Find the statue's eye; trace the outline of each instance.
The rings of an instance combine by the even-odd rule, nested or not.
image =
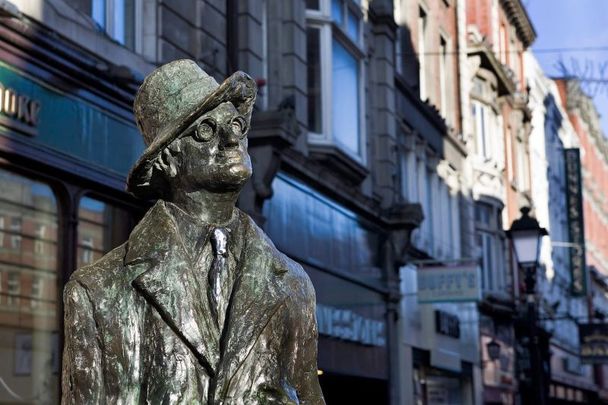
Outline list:
[[[241,137],[245,135],[247,131],[247,127],[246,122],[244,118],[239,116],[239,117],[234,118],[231,125],[232,125],[232,129],[234,133]]]
[[[206,119],[201,122],[197,127],[194,134],[194,139],[198,141],[204,142],[208,141],[213,137],[215,129],[215,124],[211,119]]]

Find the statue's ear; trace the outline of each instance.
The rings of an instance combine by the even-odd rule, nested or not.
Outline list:
[[[163,149],[161,153],[158,154],[153,165],[153,169],[157,171],[168,178],[172,178],[176,177],[177,173],[178,165],[178,161],[177,157],[181,152],[180,139],[174,141],[169,145]]]

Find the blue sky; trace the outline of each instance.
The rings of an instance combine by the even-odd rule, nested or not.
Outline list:
[[[595,90],[594,99],[598,111],[602,117],[602,126],[606,137],[608,133],[608,0],[522,0],[528,12],[537,33],[537,39],[532,46],[533,50],[539,50],[535,54],[548,76],[555,76],[560,75],[556,65],[560,57],[572,72],[577,73],[574,64],[578,63],[578,71],[580,75],[587,65],[587,76],[595,78],[605,78],[606,82]],[[579,48],[579,51],[565,50],[559,52],[541,53],[544,50],[557,48]],[[602,51],[592,50],[581,51],[585,47],[605,47]]]

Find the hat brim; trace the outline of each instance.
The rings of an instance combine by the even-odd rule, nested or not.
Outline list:
[[[232,102],[237,110],[249,123],[255,101],[257,90],[257,86],[254,80],[244,72],[238,71],[231,75],[213,92],[207,96],[189,112],[177,118],[175,122],[157,136],[142,154],[128,174],[126,187],[128,192],[139,198],[149,200],[157,198],[162,194],[161,190],[157,190],[152,187],[150,181],[153,174],[153,164],[159,153],[174,140],[203,114],[208,111],[212,110],[224,102]]]

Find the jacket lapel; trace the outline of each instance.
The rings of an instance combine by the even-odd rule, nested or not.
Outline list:
[[[142,266],[142,270],[133,281],[133,285],[159,313],[167,324],[189,348],[210,375],[214,377],[220,356],[219,349],[219,333],[209,311],[208,302],[199,286],[193,270],[195,265],[179,234],[176,224],[163,202],[159,201],[150,211],[134,231],[129,239],[129,249],[125,257],[125,265],[130,266]],[[208,235],[209,229],[205,230]]]
[[[280,309],[285,303],[286,295],[283,284],[282,275],[288,270],[276,255],[276,249],[257,226],[253,224],[250,218],[241,212],[241,224],[245,227],[243,248],[239,262],[241,266],[233,290],[231,304],[222,342],[222,361],[218,370],[218,378],[215,394],[215,398],[223,398],[229,388],[231,380],[249,354],[274,315],[278,313]]]

